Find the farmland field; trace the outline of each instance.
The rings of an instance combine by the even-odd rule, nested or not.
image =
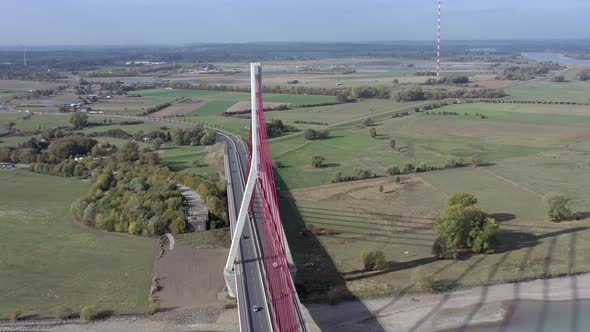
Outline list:
[[[292,189],[329,183],[337,171],[349,175],[357,168],[368,168],[379,174],[384,174],[385,169],[392,166],[402,167],[405,163],[443,165],[449,158],[464,158],[468,161],[474,156],[478,156],[485,162],[498,163],[508,158],[530,155],[590,138],[590,114],[585,107],[571,106],[556,107],[548,105],[482,104],[459,104],[440,109],[449,112],[455,112],[459,115],[427,115],[422,112],[399,118],[388,118],[377,122],[376,129],[378,136],[372,139],[367,128],[356,122],[330,129],[330,139],[307,141],[301,134],[275,140],[271,145],[274,158],[281,160],[286,167],[279,170],[286,186]],[[311,158],[316,155],[324,156],[329,167],[315,168],[310,167]],[[389,147],[392,139],[396,140],[396,150]],[[487,118],[483,119],[475,114],[485,114]]]
[[[132,313],[142,313],[146,310],[148,294],[156,249],[156,241],[152,239],[105,233],[88,229],[73,222],[68,212],[70,204],[87,191],[89,185],[78,180],[61,178],[16,171],[0,171],[0,247],[3,253],[3,259],[0,264],[0,318],[15,310],[22,310],[23,315],[36,315],[43,317],[53,315],[55,308],[64,304],[77,313],[84,306],[95,306],[100,310],[112,310],[115,314]]]
[[[521,100],[558,101],[567,101],[590,102],[590,81],[581,81],[577,80],[576,75],[581,69],[577,67],[572,67],[562,72],[565,78],[566,82],[553,82],[548,78],[543,79],[516,85],[505,90],[510,96],[506,99]]]
[[[360,126],[358,121],[331,128],[329,139],[306,142],[300,134],[272,141],[273,156],[286,166],[279,169],[277,180],[282,190],[291,189],[289,196],[283,191],[283,211],[295,256],[304,255],[305,249],[295,224],[322,230],[317,236],[338,271],[324,271],[333,280],[341,280],[354,295],[371,296],[420,290],[421,279],[426,276],[449,288],[489,284],[532,278],[590,271],[590,263],[578,254],[590,249],[590,229],[588,225],[590,198],[590,179],[587,175],[590,163],[590,115],[587,107],[515,104],[474,104],[453,105],[431,111],[438,114],[415,113],[404,117],[379,120],[375,128],[380,136],[371,139],[368,128]],[[459,261],[440,261],[432,258],[430,249],[435,237],[433,226],[449,195],[456,192],[470,192],[480,199],[479,205],[501,224],[500,249],[493,255],[477,255]],[[464,158],[468,163],[472,156],[478,156],[488,165],[406,175],[402,175],[399,185],[390,177],[336,184],[328,184],[335,173],[351,174],[354,168],[370,168],[380,175],[389,166],[402,166],[406,163],[442,165],[450,158]],[[560,192],[572,198],[571,206],[578,220],[557,224],[544,221],[542,196],[550,192]],[[359,258],[362,250],[382,249],[390,263],[386,271],[364,272]],[[327,167],[312,168],[310,162],[314,154],[326,157]],[[392,138],[398,143],[396,149],[391,149],[389,143]],[[438,115],[439,111],[458,114],[454,115]]]

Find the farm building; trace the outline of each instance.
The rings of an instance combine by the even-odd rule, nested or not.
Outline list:
[[[186,219],[187,225],[189,230],[198,231],[206,231],[209,227],[208,210],[201,196],[195,191],[181,184],[176,184],[177,188],[179,189],[181,193],[187,200],[189,205],[188,209],[186,213]]]

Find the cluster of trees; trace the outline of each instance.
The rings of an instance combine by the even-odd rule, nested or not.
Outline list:
[[[215,131],[205,129],[203,125],[199,124],[189,129],[177,129],[173,132],[172,136],[173,144],[182,146],[186,145],[210,145],[215,143],[216,139],[216,135]]]
[[[87,114],[78,112],[75,112],[70,115],[69,120],[70,124],[72,125],[74,129],[78,130],[87,127],[89,123],[89,119]]]
[[[451,85],[465,84],[469,83],[469,77],[467,76],[454,76],[446,77],[448,76],[444,76],[436,79],[435,78],[431,78],[427,79],[424,85],[444,85],[442,84]]]
[[[419,85],[414,85],[409,88],[400,90],[395,93],[394,99],[399,102],[417,101],[426,100],[439,100],[449,98],[501,98],[506,96],[506,93],[500,89],[466,89],[468,88],[450,90],[436,89],[425,91]]]
[[[437,103],[433,103],[425,105],[422,107],[417,107],[414,109],[416,113],[417,112],[426,111],[443,107],[449,105],[449,103],[445,101],[444,101]],[[457,104],[457,102],[456,100],[451,103],[453,104]]]
[[[172,102],[169,102],[161,104],[151,107],[142,112],[141,115],[145,116],[159,111],[166,108],[171,106],[172,104]]]
[[[65,136],[67,137],[55,138],[48,142],[32,138],[25,142],[19,144],[15,147],[4,147],[0,148],[0,162],[24,163],[45,162],[56,164],[72,157],[87,155],[97,143],[96,140],[82,136]]]
[[[498,242],[499,226],[494,219],[489,217],[484,211],[474,205],[478,202],[476,197],[467,193],[457,193],[449,197],[445,211],[443,212],[435,226],[435,230],[438,236],[434,242],[432,248],[432,253],[437,257],[443,259],[457,259],[462,251],[471,251],[477,253],[492,253]]]
[[[299,120],[295,120],[294,123],[297,124],[305,124],[314,125],[327,126],[330,125],[326,122],[312,121]]]
[[[552,76],[551,79],[552,82],[556,82],[558,83],[565,82],[565,76],[561,74],[557,74]]]
[[[497,79],[510,80],[530,80],[535,78],[539,76],[548,74],[551,71],[565,68],[557,63],[551,62],[542,62],[537,64],[529,65],[515,65],[505,68],[502,74],[498,75]]]
[[[72,204],[71,209],[73,216],[79,221],[89,226],[108,231],[125,232],[146,236],[154,236],[163,234],[167,230],[177,234],[186,232],[185,211],[188,205],[186,200],[176,187],[176,183],[172,181],[173,173],[166,167],[158,165],[151,165],[138,167],[130,164],[118,164],[116,176],[111,167],[95,170],[92,181],[92,186],[87,196],[78,200]]]
[[[369,169],[360,169],[360,168],[354,170],[354,174],[352,175],[344,175],[340,172],[337,172],[334,177],[332,181],[332,183],[337,183],[353,181],[367,179],[376,177],[376,173]]]
[[[589,81],[590,79],[590,69],[582,69],[576,76],[576,78],[581,81]]]
[[[423,162],[416,166],[412,163],[408,163],[404,164],[401,168],[398,166],[393,166],[385,170],[385,173],[392,176],[396,175],[405,174],[416,172],[425,172],[430,171],[464,167],[469,164],[463,159],[449,159],[443,166],[439,166],[429,165]],[[481,165],[481,161],[479,156],[473,156],[471,165],[477,166]]]
[[[262,93],[283,94],[314,95],[345,96],[351,96],[351,89],[346,87],[335,88],[315,87],[297,85],[289,86],[282,86],[278,85],[274,86],[265,86],[262,87]],[[249,93],[251,88],[246,86],[224,85],[207,84],[203,83],[199,84],[185,83],[173,83],[168,86],[177,89],[191,89],[196,90],[219,91],[238,92]]]
[[[391,87],[385,86],[359,86],[352,88],[352,96],[355,98],[365,98],[386,99],[390,99],[391,91]]]
[[[329,131],[325,130],[306,129],[304,132],[304,137],[308,140],[312,140],[325,139],[329,137]]]
[[[53,164],[41,162],[34,162],[30,164],[30,170],[37,173],[51,175],[55,176],[70,177],[81,177],[87,174],[88,169],[87,167],[87,163],[83,161],[77,161],[73,159],[67,159],[57,164]],[[98,165],[95,162],[94,165]]]
[[[486,103],[501,103],[524,104],[541,104],[564,105],[571,105],[590,106],[590,102],[568,101],[558,101],[536,100],[515,100],[495,99],[480,99],[479,102]]]
[[[443,112],[438,111],[440,112],[426,112],[423,114],[430,115],[440,115],[445,116],[449,115],[454,116],[459,115],[459,113],[450,111],[441,111]]]
[[[269,121],[271,122],[266,122],[266,126],[267,134],[269,138],[279,137],[287,133],[294,132],[298,131],[298,129],[294,127],[287,125],[285,125],[280,119],[277,119],[273,120]]]

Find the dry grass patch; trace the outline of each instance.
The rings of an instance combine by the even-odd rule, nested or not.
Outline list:
[[[159,111],[152,114],[152,116],[158,117],[175,116],[180,116],[189,114],[197,110],[207,104],[209,102],[206,100],[188,100],[186,101],[179,102]]]

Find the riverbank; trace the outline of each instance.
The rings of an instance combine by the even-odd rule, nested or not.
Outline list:
[[[310,331],[442,331],[457,329],[467,326],[501,323],[510,316],[513,305],[521,301],[565,301],[590,299],[590,273],[580,275],[479,287],[440,294],[410,294],[379,299],[342,303],[335,306],[321,305],[306,306],[315,322],[310,322]]]

